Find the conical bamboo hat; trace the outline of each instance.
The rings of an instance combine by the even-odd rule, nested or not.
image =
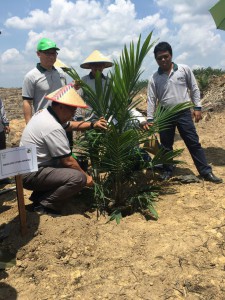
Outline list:
[[[100,51],[96,50],[90,54],[80,66],[82,68],[86,69],[90,69],[92,68],[91,64],[98,63],[102,63],[104,64],[104,68],[107,68],[113,66],[113,62],[111,62],[109,58],[103,55]]]
[[[55,64],[54,62],[54,67],[58,67],[64,69],[70,69],[68,66],[64,64],[61,60],[57,59],[56,60]]]
[[[60,103],[66,105],[76,107],[87,108],[87,106],[84,101],[79,95],[76,91],[73,85],[74,84],[69,84],[51,93],[45,97],[46,99]]]

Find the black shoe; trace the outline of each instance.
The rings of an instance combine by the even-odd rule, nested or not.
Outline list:
[[[34,206],[33,211],[40,215],[49,215],[53,217],[58,217],[62,216],[60,212],[56,210],[49,208],[42,206],[44,205],[39,204],[38,206]]]
[[[41,198],[45,193],[46,192],[34,191],[33,191],[29,198],[30,201],[35,202],[40,202],[42,198]]]
[[[5,178],[0,180],[0,185],[7,184],[11,184],[12,182],[10,178]]]
[[[204,180],[212,182],[218,184],[223,182],[223,181],[222,179],[217,177],[211,172],[201,177],[204,179]]]
[[[172,176],[172,172],[170,171],[164,171],[159,177],[160,180],[163,181],[169,180]]]

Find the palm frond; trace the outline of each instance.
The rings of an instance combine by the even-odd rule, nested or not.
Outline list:
[[[176,116],[180,112],[187,109],[189,109],[194,106],[193,105],[191,102],[184,102],[186,103],[181,103],[176,105],[172,107],[165,108],[165,107],[158,106],[154,115],[154,130],[158,132],[159,132],[166,129],[170,123]]]

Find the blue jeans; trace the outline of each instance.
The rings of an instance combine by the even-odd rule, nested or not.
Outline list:
[[[188,108],[187,110],[181,112],[176,115],[170,122],[167,129],[160,133],[160,139],[162,147],[164,148],[166,152],[173,150],[174,139],[175,135],[175,130],[177,126],[177,128],[181,137],[183,140],[191,155],[194,163],[200,175],[204,176],[212,171],[212,167],[208,165],[205,155],[205,153],[199,142],[199,138],[192,118],[191,112]],[[172,172],[174,166],[170,165],[164,165],[164,170]]]

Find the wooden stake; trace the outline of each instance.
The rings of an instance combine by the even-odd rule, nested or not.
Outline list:
[[[16,175],[15,178],[16,184],[17,198],[19,214],[20,221],[21,233],[23,237],[27,232],[26,215],[25,205],[24,200],[23,188],[22,177],[21,175]]]

